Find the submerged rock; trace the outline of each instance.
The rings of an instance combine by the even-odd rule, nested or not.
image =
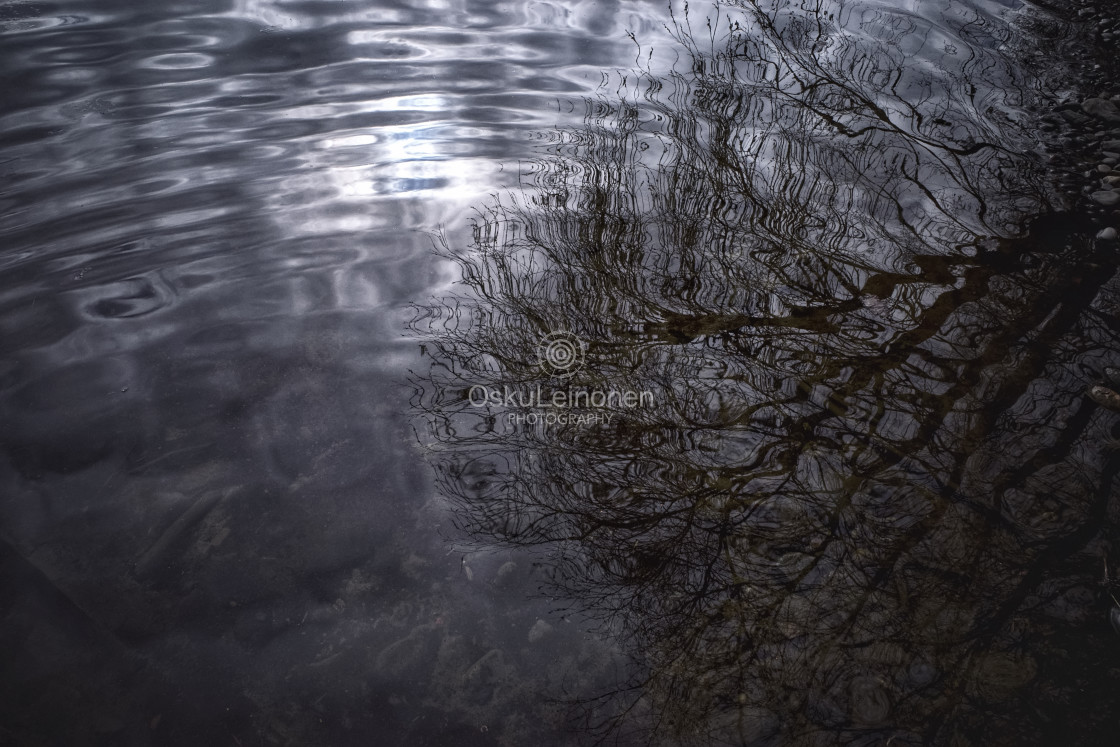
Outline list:
[[[516,563],[512,561],[508,561],[498,568],[494,581],[497,586],[506,586],[511,584],[515,576],[514,575],[517,569]]]
[[[1104,386],[1097,385],[1090,388],[1089,393],[1090,398],[1099,404],[1107,408],[1120,412],[1120,394]]]
[[[538,618],[528,633],[528,639],[530,643],[536,643],[554,630],[550,624]]]
[[[851,685],[850,704],[852,721],[859,725],[872,726],[884,723],[888,718],[892,709],[891,699],[889,693],[878,678],[867,676],[855,678]]]
[[[1111,122],[1120,122],[1120,110],[1115,103],[1109,100],[1100,98],[1091,98],[1085,100],[1082,104],[1082,110],[1087,114],[1099,119]]]
[[[1112,227],[1107,227],[1096,234],[1096,238],[1102,240],[1111,241],[1116,240],[1118,235],[1116,229]]]
[[[1116,206],[1114,205],[1120,204],[1120,194],[1110,191],[1102,191],[1093,192],[1090,197],[1097,203],[1107,207]]]

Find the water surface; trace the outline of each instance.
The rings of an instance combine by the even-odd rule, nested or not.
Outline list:
[[[4,106],[0,114],[0,413],[3,624],[3,731],[16,744],[556,744],[589,743],[865,744],[1044,743],[1058,733],[1100,741],[1113,718],[1118,670],[1104,571],[1116,561],[1114,416],[1084,398],[1084,389],[1118,353],[1115,263],[1054,191],[1032,111],[1071,83],[1032,57],[1037,38],[1073,39],[1064,24],[1018,2],[674,5],[638,2],[222,2],[137,6],[62,2],[7,4],[0,13]],[[593,421],[530,424],[541,408],[471,403],[472,386],[523,391],[648,391],[652,399]],[[541,338],[560,332],[581,343],[579,370],[541,368]]]

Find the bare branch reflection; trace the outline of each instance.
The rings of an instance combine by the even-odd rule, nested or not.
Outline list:
[[[1049,200],[1027,131],[1013,116],[1030,89],[996,48],[1011,41],[1003,20],[955,7],[947,29],[880,5],[854,3],[772,8],[741,1],[722,5],[703,20],[678,12],[674,29],[690,60],[685,72],[627,79],[629,95],[589,102],[584,127],[556,135],[524,195],[495,200],[480,210],[470,248],[441,247],[462,271],[462,292],[417,310],[431,368],[416,374],[416,402],[441,489],[466,529],[489,542],[552,547],[556,588],[578,599],[629,645],[642,665],[633,690],[620,694],[620,710],[646,713],[650,736],[670,743],[847,744],[1034,744],[1071,697],[1078,682],[1042,665],[1116,679],[1102,658],[1102,564],[1111,564],[1117,460],[1103,449],[1110,417],[1082,397],[1084,373],[1117,345],[1115,280],[1078,271],[1085,241],[1076,224],[1034,218]],[[563,330],[585,342],[587,364],[567,380],[548,376],[539,365],[540,339]],[[1089,738],[1105,733],[1108,712],[1083,704],[1070,727]],[[594,407],[590,394],[618,392],[613,406]],[[617,714],[599,725],[610,734],[630,723]],[[652,402],[625,404],[625,392],[649,393]],[[555,406],[580,392],[585,406]]]

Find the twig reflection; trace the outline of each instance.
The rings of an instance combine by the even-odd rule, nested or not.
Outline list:
[[[552,157],[538,164],[532,190],[481,208],[471,248],[441,247],[461,270],[464,292],[420,308],[414,326],[424,337],[431,368],[417,375],[416,401],[441,488],[467,531],[504,544],[553,546],[556,584],[626,637],[644,667],[618,712],[643,711],[669,743],[898,744],[1029,742],[1040,727],[1031,708],[1065,698],[1064,683],[1037,684],[1039,660],[1084,619],[1054,612],[1053,601],[1098,573],[1116,460],[1098,449],[1105,418],[1080,398],[1075,368],[1105,341],[1116,348],[1116,326],[1090,307],[1108,278],[1073,271],[1077,234],[1061,224],[1034,222],[1029,237],[1013,239],[1048,200],[1035,159],[1009,145],[1030,140],[1001,110],[1027,95],[1011,62],[994,50],[1009,34],[1003,23],[959,7],[948,20],[952,36],[917,17],[872,5],[823,3],[797,9],[742,2],[721,5],[700,34],[686,10],[676,16],[675,35],[689,53],[690,69],[665,78],[643,77],[629,99],[590,101],[584,127],[555,135]],[[470,390],[503,392],[650,391],[655,406],[615,408],[609,421],[531,423],[517,398],[476,406]],[[539,339],[559,329],[586,341],[587,365],[564,381],[541,372]],[[625,722],[618,713],[598,725],[609,732]],[[1086,734],[1102,728],[1099,716],[1079,725]],[[955,49],[928,52],[937,38]]]

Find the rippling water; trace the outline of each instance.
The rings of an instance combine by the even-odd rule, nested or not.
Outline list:
[[[1113,419],[1082,397],[1086,382],[1117,355],[1117,288],[1076,216],[1046,218],[1059,207],[1031,112],[1071,83],[1032,50],[1037,38],[1070,39],[1066,26],[1019,2],[664,5],[659,2],[259,2],[160,4],[9,3],[0,8],[0,410],[3,643],[1,735],[17,744],[501,744],[615,742],[806,744],[1042,743],[1063,728],[1099,740],[1116,711],[1115,644],[1107,627],[1107,570],[1115,558]],[[585,421],[543,422],[549,411],[504,396],[516,392],[649,391],[651,400]],[[583,367],[541,368],[541,337],[570,334]],[[477,407],[471,386],[504,393]]]

